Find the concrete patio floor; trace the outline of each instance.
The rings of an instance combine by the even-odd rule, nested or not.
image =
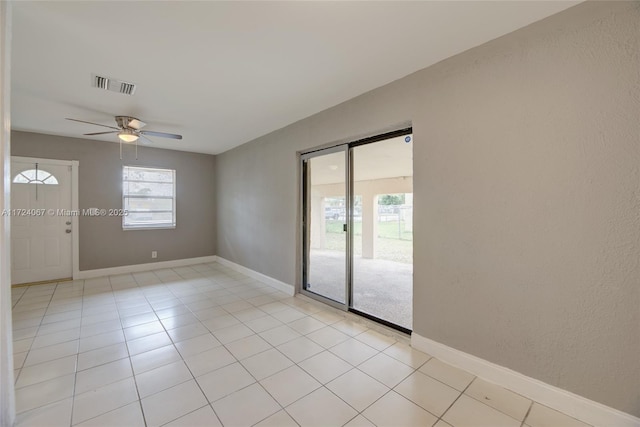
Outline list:
[[[412,285],[413,265],[380,259],[365,259],[355,256],[353,269],[354,283],[354,308],[361,311],[412,330]],[[322,250],[312,249],[309,270],[309,282],[311,286],[308,290],[344,303],[345,293],[345,254],[341,251]]]

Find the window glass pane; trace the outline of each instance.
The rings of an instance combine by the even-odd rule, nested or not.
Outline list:
[[[168,227],[175,226],[175,170],[131,167],[124,166],[123,171],[123,208],[129,212],[123,219],[123,228]]]
[[[173,199],[140,198],[133,198],[125,197],[125,205],[124,209],[130,211],[149,211],[166,210],[171,211],[173,208]]]
[[[58,184],[57,179],[47,171],[31,169],[22,172],[15,176],[13,182],[18,183],[46,184],[53,185]]]
[[[31,181],[36,179],[36,173],[35,169],[31,170],[27,170],[22,172],[22,176],[23,175],[28,179]]]
[[[144,169],[142,168],[131,168],[130,166],[128,175],[125,167],[124,179],[134,181],[144,181],[167,182],[173,182],[173,170]]]
[[[127,195],[159,196],[173,196],[173,183],[161,184],[156,183],[136,182],[129,181],[124,183],[124,194]]]
[[[162,212],[131,212],[125,217],[124,226],[126,227],[137,226],[148,227],[156,225],[161,226],[170,226],[174,225],[173,220],[173,214],[170,212],[160,213]]]

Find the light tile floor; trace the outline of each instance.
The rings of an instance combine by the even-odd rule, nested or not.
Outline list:
[[[581,422],[480,379],[409,347],[406,339],[381,333],[371,324],[307,299],[290,296],[216,263],[12,289],[16,399],[19,426],[279,426],[479,426],[586,426]]]

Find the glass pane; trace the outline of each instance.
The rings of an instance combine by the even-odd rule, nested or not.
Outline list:
[[[136,213],[130,212],[128,215],[124,216],[124,227],[139,226],[168,226],[175,225],[173,221],[173,214],[170,212],[163,213],[157,212],[142,212]]]
[[[123,167],[123,208],[130,213],[123,218],[123,228],[165,226],[175,226],[174,200],[175,196],[175,170],[131,167]]]
[[[346,242],[347,234],[343,229],[346,219],[345,174],[345,151],[311,158],[307,162],[309,184],[308,188],[306,217],[307,221],[307,256],[305,289],[338,302],[345,303],[346,257]]]
[[[34,169],[30,170],[27,170],[22,172],[22,176],[23,174],[27,179],[31,181],[36,179],[36,170]]]
[[[14,178],[13,182],[16,183],[29,183],[30,181],[28,178],[21,174],[19,174]]]
[[[44,183],[48,185],[57,184],[58,184],[58,182],[56,178],[52,175],[49,175],[47,178],[43,179]]]
[[[16,183],[23,183],[42,184],[55,185],[59,183],[56,178],[48,172],[44,170],[31,169],[22,172],[15,176],[13,182]]]
[[[169,182],[173,182],[173,170],[169,170],[155,169],[146,168],[124,167],[124,179],[131,181],[152,181]]]
[[[124,209],[130,211],[149,211],[166,210],[171,211],[173,208],[173,199],[140,198],[133,198],[125,197],[125,204]]]
[[[156,183],[134,182],[129,181],[124,183],[124,194],[127,195],[158,196],[173,196],[174,185],[171,183],[164,184]]]
[[[353,308],[408,329],[412,328],[412,300],[413,252],[412,215],[413,211],[412,176],[412,136],[408,135],[409,143],[404,136],[353,148],[354,176],[354,211]]]

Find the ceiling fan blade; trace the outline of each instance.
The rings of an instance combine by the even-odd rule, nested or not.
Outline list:
[[[98,135],[109,134],[118,133],[118,131],[109,131],[105,132],[103,132],[87,133],[83,135],[90,136]]]
[[[142,144],[146,145],[155,143],[154,142],[154,141],[142,134],[140,134],[140,137],[147,141],[142,141]]]
[[[159,137],[175,139],[181,140],[182,139],[182,135],[174,134],[160,132],[148,131],[144,131],[144,130],[139,132],[140,134],[145,135],[149,135]]]
[[[112,129],[119,130],[121,130],[119,128],[111,126],[101,124],[97,123],[80,120],[71,118],[64,118],[67,120],[83,123],[100,126]]]

